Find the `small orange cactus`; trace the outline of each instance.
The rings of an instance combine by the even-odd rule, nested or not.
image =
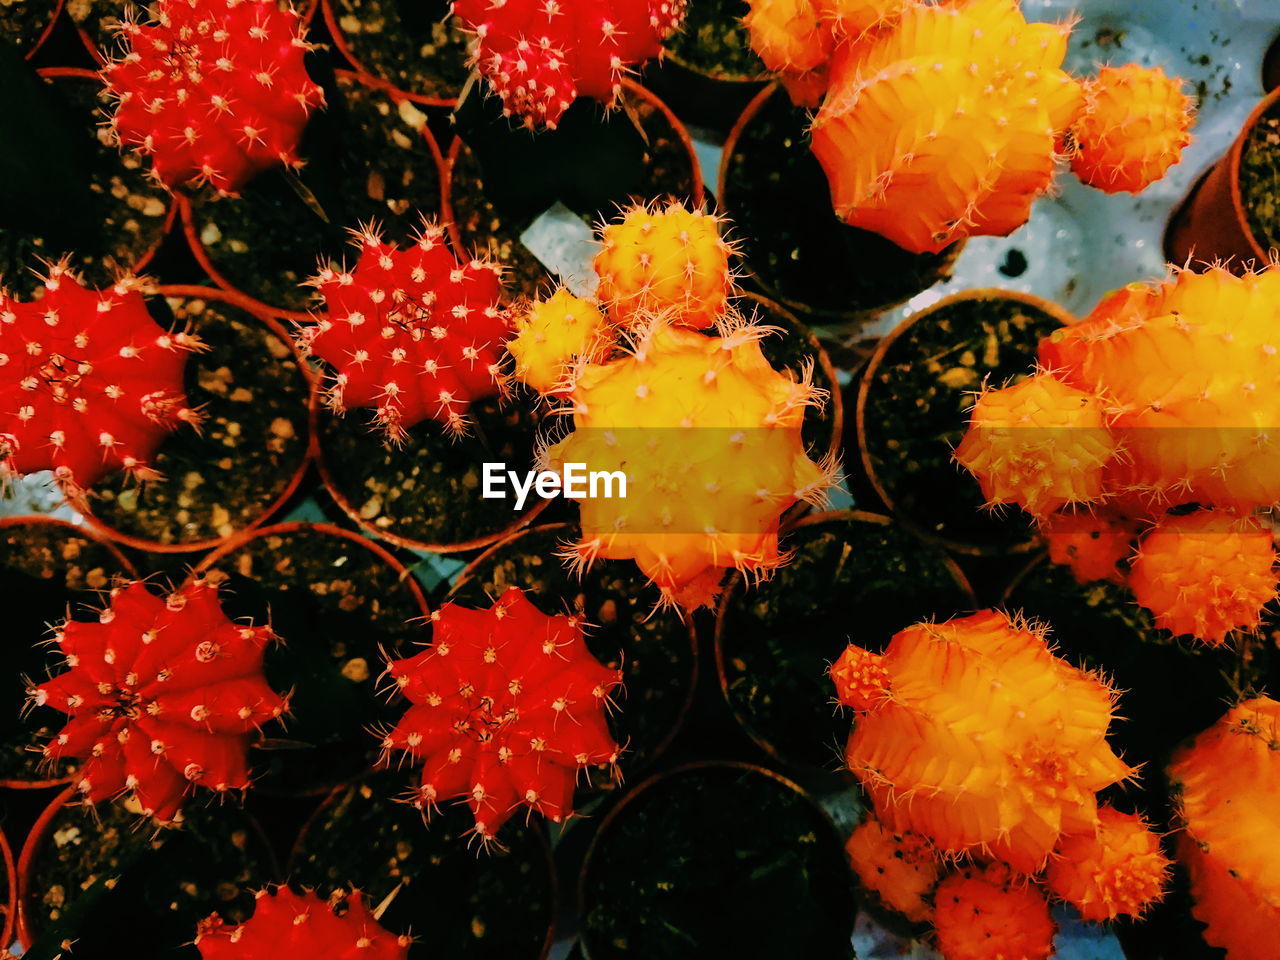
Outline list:
[[[857,42],[869,32],[885,26],[896,20],[913,0],[814,0],[819,17],[823,24],[837,38]]]
[[[1234,629],[1253,630],[1259,626],[1264,605],[1276,596],[1277,581],[1272,534],[1255,519],[1226,512],[1202,510],[1185,515],[1165,517],[1144,537],[1131,567],[1129,583],[1138,603],[1153,613],[1156,623],[1176,635],[1191,635],[1213,645],[1221,644]]]
[[[1105,510],[1091,512],[1079,511],[1054,514],[1041,522],[1039,531],[1048,544],[1050,561],[1068,566],[1079,583],[1083,584],[1099,580],[1123,583],[1125,576],[1119,565],[1133,554],[1133,543],[1137,536],[1138,526],[1134,521]]]
[[[579,462],[590,472],[624,473],[629,486],[626,498],[592,498],[581,501],[582,539],[568,551],[573,563],[588,564],[596,557],[635,560],[644,574],[661,588],[664,601],[690,608],[711,603],[726,568],[735,567],[760,578],[786,560],[777,543],[780,516],[799,500],[821,501],[832,480],[834,466],[812,462],[800,434],[805,410],[823,399],[806,374],[798,380],[773,370],[758,344],[768,330],[750,325],[723,326],[718,337],[657,323],[635,338],[630,352],[606,363],[583,365],[566,397],[576,430],[547,453],[552,468]]]
[[[1106,425],[1105,407],[1101,399],[1067,385],[1047,373],[1039,373],[1009,388],[982,393],[973,407],[969,430],[955,452],[955,459],[976,476],[990,505],[1018,504],[1034,515],[1043,516],[1069,504],[1092,503],[1102,497],[1104,465],[1115,455],[1116,443]]]
[[[1189,868],[1194,916],[1208,927],[1202,935],[1209,944],[1226,950],[1227,960],[1278,960],[1280,944],[1274,933],[1280,926],[1280,862],[1274,853],[1280,845],[1280,821],[1276,816],[1276,797],[1280,795],[1280,702],[1261,696],[1238,705],[1174,757],[1168,773],[1176,788],[1182,830],[1178,842],[1178,858]]]
[[[1118,67],[1102,66],[1096,77],[1085,81],[1086,107],[1071,131],[1077,150],[1071,161],[1072,170],[1087,184],[1109,193],[1126,192],[1137,193],[1164,176],[1169,167],[1180,160],[1182,151],[1191,141],[1192,99],[1183,92],[1183,80],[1166,76],[1161,67],[1147,68],[1132,64]]]
[[[1073,905],[1084,919],[1094,921],[1113,920],[1121,916],[1137,917],[1163,896],[1171,864],[1161,851],[1159,838],[1139,816],[1120,812],[1108,806],[1099,807],[1099,822],[1095,832],[1065,838],[1059,845],[1045,875],[1045,885],[1053,895]]]
[[[596,306],[560,288],[548,299],[536,301],[514,314],[515,336],[505,344],[515,363],[515,376],[541,393],[550,393],[563,385],[573,363],[578,360],[595,361],[603,359],[612,337],[611,329]]]
[[[702,329],[710,327],[725,310],[731,284],[729,265],[730,248],[720,233],[718,219],[701,211],[691,211],[676,202],[659,211],[643,206],[632,207],[617,221],[601,228],[602,247],[593,264],[600,280],[596,295],[609,309],[612,322],[624,327],[658,313],[671,323]]]
[[[783,74],[796,75],[819,69],[829,60],[833,46],[833,38],[821,22],[816,0],[752,0],[749,11],[742,21],[749,33],[752,48],[770,71]]]
[[[867,662],[859,674],[866,688],[879,676],[882,690],[840,691],[858,713],[845,758],[868,792],[878,815],[888,829],[921,833],[944,852],[984,854],[1002,860],[1027,875],[1037,871],[1063,835],[1091,832],[1097,825],[1096,791],[1133,775],[1105,742],[1115,696],[1102,680],[1079,670],[1050,653],[1044,632],[991,610],[939,624],[921,623],[896,634],[877,664]]]
[[[937,884],[941,870],[941,861],[923,837],[910,832],[895,834],[887,829],[872,815],[859,824],[847,841],[846,848],[853,869],[863,887],[875,893],[885,906],[902,914],[914,923],[930,920],[932,909],[928,896]]]
[[[1013,876],[1005,865],[993,864],[985,866],[969,866],[958,869],[941,882],[935,895],[934,925],[937,944],[945,960],[1046,960],[1053,955],[1053,940],[1057,927],[1050,917],[1048,905],[1041,891],[1024,879]]]

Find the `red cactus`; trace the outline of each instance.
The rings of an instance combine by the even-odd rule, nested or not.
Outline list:
[[[282,957],[313,958],[317,960],[406,960],[411,940],[408,936],[392,934],[381,926],[375,913],[369,909],[358,892],[336,896],[327,902],[312,894],[301,895],[282,887],[272,891],[259,891],[253,917],[240,925],[227,925],[216,914],[201,922],[195,941],[202,960],[275,960]]]
[[[465,433],[468,422],[465,415],[471,401],[496,394],[502,379],[500,364],[503,341],[509,333],[509,318],[501,303],[500,266],[478,258],[461,264],[446,247],[441,226],[425,221],[412,246],[404,250],[383,241],[374,226],[354,234],[361,255],[353,271],[325,268],[311,282],[325,302],[326,314],[301,330],[301,349],[323,359],[335,370],[328,393],[328,404],[338,413],[350,406],[374,408],[376,421],[393,441],[403,440],[408,428],[426,419],[438,420],[453,434]]]
[[[108,93],[117,101],[111,123],[121,145],[151,157],[154,175],[167,186],[207,182],[223,195],[238,191],[251,177],[278,164],[300,166],[296,149],[311,110],[324,104],[323,90],[308,78],[303,59],[308,46],[298,12],[280,8],[278,0],[160,0],[150,6],[154,18],[144,23],[127,17],[120,29],[127,51],[105,65],[102,74]]]
[[[475,58],[478,68],[502,100],[505,114],[523,117],[526,126],[554,128],[564,112],[580,94],[611,105],[619,94],[621,79],[629,67],[661,54],[662,41],[678,28],[685,12],[684,0],[455,0],[452,10],[466,28],[477,36]]]
[[[273,635],[269,628],[238,625],[229,621],[219,605],[216,588],[203,581],[194,581],[163,600],[138,581],[112,589],[110,603],[97,622],[66,621],[54,637],[70,668],[32,690],[32,700],[69,714],[69,721],[43,751],[48,759],[83,758],[78,787],[88,802],[98,802],[125,791],[132,791],[145,814],[169,821],[177,812],[186,793],[196,784],[221,792],[248,787],[247,749],[251,732],[265,721],[282,715],[286,702],[267,685],[262,673],[263,649]]]
[[[421,786],[414,801],[427,813],[440,801],[465,796],[475,816],[474,834],[486,844],[520,804],[557,822],[571,814],[575,776],[587,765],[614,764],[620,751],[604,722],[612,691],[621,683],[620,671],[603,667],[585,647],[580,620],[569,616],[546,616],[517,588],[511,587],[487,611],[448,604],[432,614],[434,643],[418,656],[390,663],[389,672],[412,705],[383,743],[385,751],[400,751],[424,763]]]
[[[0,473],[22,474],[51,469],[65,490],[76,495],[112,470],[123,469],[142,480],[159,477],[147,463],[168,431],[180,423],[199,424],[199,414],[188,406],[182,383],[187,354],[201,347],[199,339],[189,333],[165,331],[150,317],[137,281],[125,279],[106,290],[85,289],[64,263],[50,265],[41,300],[23,303],[0,291]]]

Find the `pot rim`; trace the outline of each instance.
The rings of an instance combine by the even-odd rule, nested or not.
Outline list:
[[[299,352],[294,338],[274,316],[263,313],[253,300],[237,293],[218,288],[194,285],[160,285],[155,288],[155,295],[162,298],[207,299],[231,305],[248,314],[287,346],[307,386],[307,440],[302,458],[279,495],[249,523],[225,536],[180,543],[164,543],[118,530],[93,514],[87,506],[77,509],[84,517],[88,526],[100,535],[118,543],[151,553],[170,554],[192,553],[214,549],[262,526],[284,506],[300,488],[312,461],[312,451],[316,443],[311,423],[310,408],[317,389],[314,376],[306,359]]]
[[[979,287],[954,293],[905,318],[889,333],[880,339],[874,351],[864,365],[859,379],[855,411],[855,428],[860,461],[864,475],[884,506],[902,526],[927,542],[941,546],[963,556],[1005,556],[1030,552],[1040,546],[1040,538],[1035,536],[1023,542],[1006,547],[995,547],[950,539],[922,528],[910,517],[901,512],[876,473],[866,441],[865,415],[871,383],[887,353],[899,337],[918,322],[957,303],[973,300],[1012,300],[1038,309],[1064,326],[1076,324],[1079,320],[1062,306],[1038,295],[993,287]]]

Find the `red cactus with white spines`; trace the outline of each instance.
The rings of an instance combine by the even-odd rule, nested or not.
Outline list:
[[[684,14],[686,0],[454,0],[452,13],[476,36],[475,65],[502,100],[505,114],[521,116],[528,127],[554,127],[577,96],[588,96],[612,106],[621,90],[621,81],[628,68],[661,54],[662,42],[679,27]]]
[[[537,609],[519,588],[511,587],[489,609],[477,610],[448,603],[432,614],[433,638],[430,648],[411,658],[391,662],[388,673],[412,705],[383,742],[385,752],[399,751],[423,765],[422,780],[413,802],[427,812],[448,799],[465,798],[475,816],[474,834],[485,844],[521,804],[557,823],[572,814],[574,785],[581,769],[615,763],[621,750],[605,723],[612,693],[621,683],[620,671],[602,666],[585,646],[581,621],[568,615],[548,616]]]
[[[309,47],[299,13],[272,0],[160,0],[151,7],[153,18],[145,22],[126,18],[120,29],[126,52],[106,64],[101,73],[108,93],[116,102],[110,124],[122,146],[150,156],[155,177],[167,186],[208,183],[222,195],[237,193],[254,175],[278,165],[300,166],[297,148],[311,111],[324,105],[324,91],[308,77],[303,58]]]
[[[188,404],[184,391],[184,372],[188,355],[203,345],[189,332],[163,330],[149,314],[138,280],[123,279],[107,290],[86,289],[64,263],[50,264],[41,299],[24,302],[0,291],[0,474],[26,474],[49,469],[66,492],[77,496],[107,473],[123,469],[139,479],[156,479],[159,475],[148,463],[167,434],[182,423],[198,426],[201,415]]]
[[[323,300],[325,313],[300,331],[300,348],[326,362],[332,371],[326,402],[339,414],[351,406],[373,408],[374,419],[392,441],[403,441],[409,428],[427,419],[437,420],[454,436],[467,432],[469,403],[497,394],[504,380],[501,368],[503,342],[510,332],[510,317],[501,302],[501,269],[498,264],[476,257],[461,263],[447,247],[442,227],[425,220],[412,245],[405,248],[384,241],[374,226],[353,233],[361,254],[353,270],[325,268],[311,282]]]
[[[250,919],[238,925],[226,924],[216,914],[201,922],[194,942],[203,960],[276,960],[281,957],[313,958],[322,960],[406,960],[412,940],[408,936],[391,933],[380,925],[376,911],[370,910],[359,893],[354,892],[324,900],[313,894],[297,894],[285,886],[271,891],[264,890],[257,893],[255,911]]]
[[[116,587],[97,622],[68,620],[54,638],[69,668],[31,691],[32,701],[67,713],[69,720],[44,750],[47,759],[81,759],[77,788],[88,802],[102,801],[126,792],[134,794],[144,814],[168,821],[175,817],[185,797],[197,785],[219,792],[247,789],[249,778],[247,753],[251,735],[261,724],[286,712],[286,700],[271,689],[263,675],[263,652],[273,635],[269,627],[235,624],[226,617],[219,603],[215,586],[196,580],[162,599],[139,581]]]

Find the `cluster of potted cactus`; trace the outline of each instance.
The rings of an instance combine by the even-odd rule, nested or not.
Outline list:
[[[1164,279],[1135,278],[1081,317],[1042,297],[949,280],[971,251],[1032,221],[1066,169],[1108,198],[1188,175],[1198,103],[1167,56],[1079,69],[1071,18],[1046,22],[1017,0],[528,0],[401,3],[394,0],[158,0],[139,10],[110,0],[24,1],[0,7],[0,125],[25,125],[0,194],[0,585],[10,649],[0,721],[0,952],[35,958],[115,956],[461,958],[796,956],[850,960],[862,949],[933,952],[947,960],[1072,958],[1066,926],[1136,957],[1272,960],[1280,890],[1273,791],[1280,782],[1276,421],[1280,112],[1272,92],[1171,214]]]

